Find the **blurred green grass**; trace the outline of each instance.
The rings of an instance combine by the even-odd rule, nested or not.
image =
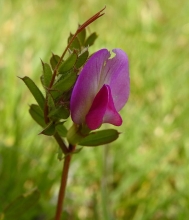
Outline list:
[[[37,135],[40,129],[28,115],[28,105],[34,101],[24,84],[16,77],[27,75],[38,82],[41,73],[40,58],[47,62],[52,52],[60,54],[66,45],[66,40],[70,31],[74,32],[77,26],[106,5],[106,14],[90,26],[89,31],[96,31],[99,36],[96,43],[89,51],[93,52],[104,47],[110,50],[114,48],[121,48],[126,51],[130,59],[131,93],[129,101],[122,111],[124,122],[119,130],[123,133],[116,142],[108,146],[96,148],[86,148],[74,156],[71,168],[65,208],[70,214],[69,219],[94,219],[171,220],[186,220],[189,215],[189,164],[189,138],[188,134],[189,126],[189,106],[187,101],[189,96],[188,88],[189,82],[188,74],[189,40],[189,24],[188,20],[189,2],[185,0],[175,1],[152,0],[102,1],[98,0],[82,1],[61,1],[45,0],[38,1],[0,0],[0,24],[1,28],[0,41],[0,119],[1,123],[0,130],[0,211],[17,196],[37,186],[42,194],[39,204],[22,217],[21,220],[36,219],[50,219],[54,212],[61,170],[61,164],[56,158],[57,147],[54,141],[49,138]]]

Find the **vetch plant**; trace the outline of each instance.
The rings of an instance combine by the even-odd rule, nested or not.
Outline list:
[[[21,78],[29,89],[38,104],[31,104],[29,112],[31,116],[42,128],[41,134],[54,137],[58,144],[63,156],[59,155],[58,158],[63,161],[63,167],[56,211],[54,219],[60,220],[62,213],[68,174],[71,158],[73,154],[78,152],[82,148],[76,146],[87,146],[94,147],[112,142],[118,138],[119,132],[115,129],[96,130],[104,123],[109,123],[119,127],[122,123],[122,119],[119,113],[128,100],[129,96],[130,88],[129,69],[128,58],[125,52],[120,49],[113,49],[112,54],[106,49],[102,49],[89,56],[89,49],[94,43],[97,37],[96,33],[92,33],[90,36],[86,37],[86,27],[103,15],[104,8],[78,27],[77,31],[69,36],[67,45],[61,56],[52,53],[49,64],[41,61],[42,65],[43,73],[40,79],[45,92],[45,97],[34,82],[27,76]],[[20,202],[20,207],[26,211],[26,203],[33,204],[38,200],[39,196],[35,191],[26,198],[23,195]],[[68,129],[64,124],[68,119],[73,121],[73,125]],[[12,210],[10,207],[2,214],[5,216],[12,211],[14,217],[14,204]],[[18,201],[14,203],[18,206]]]

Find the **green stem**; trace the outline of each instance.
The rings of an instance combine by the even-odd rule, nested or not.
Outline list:
[[[70,164],[71,159],[73,151],[75,150],[75,146],[71,145],[69,147],[69,154],[66,155],[64,160],[62,174],[61,179],[61,183],[59,191],[58,200],[57,205],[55,219],[53,220],[60,220],[61,218],[63,207],[63,206],[65,195],[66,188],[68,175]]]

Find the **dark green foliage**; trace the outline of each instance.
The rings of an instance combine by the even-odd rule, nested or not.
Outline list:
[[[60,65],[59,70],[59,74],[64,74],[73,68],[74,68],[74,66],[77,60],[78,56],[76,52],[74,52]]]
[[[82,46],[83,47],[85,42],[86,36],[86,29],[84,29],[77,35],[77,39],[78,38],[80,43]]]
[[[52,54],[50,60],[50,64],[41,61],[42,65],[43,73],[40,79],[43,87],[45,89],[46,99],[43,95],[39,89],[33,81],[28,77],[21,78],[25,83],[33,95],[39,105],[31,105],[29,111],[31,116],[38,124],[45,129],[39,133],[49,136],[54,135],[55,131],[57,130],[61,137],[66,137],[67,131],[64,127],[56,126],[57,124],[62,123],[61,120],[66,120],[70,115],[69,105],[72,89],[77,79],[77,75],[80,69],[87,61],[89,54],[88,47],[93,44],[97,37],[96,33],[92,33],[87,39],[86,34],[86,29],[84,29],[75,36],[71,34],[68,38],[68,43],[72,42],[69,48],[69,52],[67,57],[64,61],[63,58],[56,54]],[[106,137],[105,143],[109,142],[114,139],[113,135],[112,137]],[[102,143],[102,140],[96,140],[96,145]],[[50,123],[46,125],[45,121]],[[92,137],[95,138],[95,136]]]
[[[57,55],[53,54],[52,55],[50,59],[50,63],[52,70],[54,70],[58,63],[60,59],[61,58]]]
[[[81,45],[79,40],[78,37],[75,37],[75,38],[71,44],[69,48],[69,49],[73,51],[74,50],[82,51],[81,50]],[[68,43],[71,41],[74,35],[70,34],[69,38],[68,39]]]
[[[29,77],[25,76],[26,77],[21,78],[27,86],[34,97],[42,110],[44,107],[45,99],[42,93],[36,85]]]
[[[69,109],[66,107],[62,106],[58,106],[58,107],[53,109],[53,110],[49,112],[48,117],[52,119],[53,120],[67,119],[69,117],[70,113]],[[63,102],[62,105],[64,104]]]
[[[77,74],[73,72],[69,72],[65,74],[64,73],[63,77],[60,78],[53,86],[50,92],[55,100],[57,97],[61,97],[62,96],[64,92],[66,92],[72,88],[75,83],[75,82],[77,78]]]
[[[54,135],[55,131],[55,125],[52,121],[44,128],[45,129],[41,131],[40,134],[41,134],[45,135],[50,136]]]
[[[42,62],[43,69],[43,73],[42,78],[43,76],[42,80],[43,78],[44,87],[47,88],[49,87],[52,77],[52,72],[51,68],[49,64],[45,63]]]
[[[80,54],[75,64],[75,67],[78,69],[83,66],[86,62],[89,55],[88,48],[87,50]]]
[[[96,33],[93,33],[86,39],[85,44],[86,47],[91,46],[92,46],[97,38],[98,37]]]
[[[30,107],[29,112],[31,116],[40,126],[44,127],[45,125],[44,117],[43,112],[39,106],[35,104],[34,104],[30,105]]]

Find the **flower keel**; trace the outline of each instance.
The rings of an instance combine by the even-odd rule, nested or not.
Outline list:
[[[100,127],[102,123],[109,123],[114,125],[119,126],[122,124],[122,120],[121,117],[117,111],[116,111],[113,100],[110,87],[108,85],[104,85],[101,89],[96,96],[88,113],[86,116],[86,123],[88,127],[92,130],[94,130]]]

